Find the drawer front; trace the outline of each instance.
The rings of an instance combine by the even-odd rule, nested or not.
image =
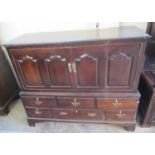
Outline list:
[[[27,113],[29,117],[32,117],[37,118],[35,117],[40,118],[50,118],[51,117],[50,110],[49,109],[35,108],[26,108]]]
[[[95,101],[93,98],[67,98],[63,97],[65,98],[58,98],[59,107],[62,108],[95,108],[94,100]]]
[[[51,97],[45,97],[47,98],[41,97],[21,97],[23,102],[25,103],[23,104],[27,107],[44,107],[44,108],[48,107],[55,108],[57,106],[56,103],[56,99],[55,99]]]
[[[137,107],[137,103],[138,99],[118,99],[112,98],[114,99],[109,99],[99,98],[101,99],[97,99],[97,108],[110,109],[120,109],[118,108],[123,109],[136,109]]]
[[[52,114],[54,118],[61,119],[77,119],[81,120],[79,119],[84,120],[102,120],[103,118],[103,113],[102,111],[88,110],[81,110],[65,109],[52,109]]]
[[[59,119],[76,119],[77,115],[76,110],[70,109],[56,109],[52,110],[53,119],[54,118]]]
[[[102,111],[90,110],[79,110],[79,112],[78,119],[82,119],[95,120],[104,120],[104,116]]]
[[[135,119],[136,115],[135,111],[132,111],[118,110],[109,111],[111,110],[105,112],[105,116],[106,120],[113,121],[133,121]]]

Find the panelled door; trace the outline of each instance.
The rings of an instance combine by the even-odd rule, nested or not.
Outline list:
[[[137,66],[138,62],[138,58],[140,47],[142,45],[133,44],[129,45],[127,44],[124,44],[120,45],[110,46],[107,50],[107,57],[106,55],[107,63],[107,81],[106,85],[108,89],[112,89],[127,88],[132,88],[135,79]]]
[[[18,76],[22,85],[25,89],[38,89],[36,88],[42,89],[63,88],[71,88],[72,86],[72,78],[69,70],[70,58],[70,49],[64,49],[66,48],[61,49],[45,48],[30,48],[28,49],[23,49],[12,51],[13,59]]]
[[[29,53],[24,54],[22,53],[23,54],[16,53],[16,56],[15,61],[18,72],[17,73],[19,76],[20,81],[22,84],[24,88],[45,88],[44,82],[43,79],[41,72],[41,70],[39,66],[41,65],[41,62],[38,57],[33,55]]]
[[[87,89],[98,89],[111,91],[133,88],[135,78],[137,69],[138,59],[140,47],[140,44],[134,44],[121,43],[123,44],[108,45],[80,46],[76,46],[69,48],[50,48],[50,47],[18,49],[12,51],[11,54],[13,57],[13,61],[20,81],[24,89],[53,89],[57,90],[66,88],[74,90]]]
[[[105,79],[106,65],[106,60],[104,55],[105,53],[102,46],[94,47],[89,46],[85,47],[79,47],[73,48],[71,49],[72,63],[72,67],[74,74],[75,87],[78,88],[98,88],[103,87]]]
[[[117,90],[125,88],[125,89],[132,88],[134,83],[134,81],[136,74],[138,57],[141,45],[142,44],[131,44],[124,43],[120,44],[110,45],[102,46],[103,45],[98,46],[76,47],[71,49],[72,62],[72,66],[74,74],[75,87],[78,88],[98,88],[110,91],[111,90]]]
[[[70,73],[70,61],[71,63],[70,54],[70,49],[56,49],[54,50],[49,52],[48,56],[46,57],[44,61],[45,61],[46,69],[48,73],[48,77],[50,82],[50,88],[71,88],[72,86],[72,75]]]

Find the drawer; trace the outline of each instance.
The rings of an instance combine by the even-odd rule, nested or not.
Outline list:
[[[52,114],[54,118],[61,119],[77,119],[81,120],[79,119],[84,120],[103,120],[104,116],[103,117],[103,113],[102,111],[90,110],[82,110],[66,109],[52,109]]]
[[[109,111],[111,110],[105,112],[105,119],[111,121],[133,121],[135,119],[136,115],[135,111],[132,111],[118,110]]]
[[[94,100],[95,101],[93,98],[71,98],[61,97],[63,98],[58,98],[59,107],[62,108],[95,108]]]
[[[100,98],[98,99],[97,100],[97,108],[110,109],[120,109],[118,108],[123,109],[136,109],[137,107],[137,99],[114,99],[116,98],[110,99]]]
[[[23,96],[25,97],[21,97],[22,101],[23,101],[25,106],[28,107],[44,107],[44,108],[48,107],[55,108],[56,106],[56,100],[54,98],[50,97],[29,97],[25,96],[27,97]]]
[[[82,119],[93,120],[103,120],[104,118],[103,112],[102,111],[90,110],[79,110],[78,119]]]
[[[50,118],[51,117],[50,110],[49,109],[37,108],[26,108],[27,115],[30,117],[34,117],[37,118],[35,117],[40,118]]]

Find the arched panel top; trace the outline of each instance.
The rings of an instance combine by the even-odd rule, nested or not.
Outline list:
[[[23,56],[21,59],[18,59],[18,62],[23,63],[25,61],[30,60],[34,62],[38,62],[36,61],[38,60],[33,57],[28,55]]]
[[[47,70],[50,83],[50,87],[52,88],[56,87],[58,88],[71,87],[71,81],[69,72],[67,63],[68,63],[69,59],[68,61],[67,55],[64,59],[64,55],[54,54],[56,55],[51,55],[49,58],[45,59],[46,66]]]
[[[98,87],[99,82],[98,78],[99,80],[99,74],[98,57],[94,57],[94,56],[87,53],[85,53],[79,56],[80,57],[75,58],[76,64],[75,62],[76,66],[76,77],[78,85],[78,87],[83,87],[83,88],[87,87],[91,88],[92,87]]]
[[[40,67],[39,62],[36,61],[38,60],[33,57],[28,55],[26,55],[24,56],[19,59],[17,57],[17,66],[20,72],[21,78],[23,82],[25,88],[41,88],[45,87],[44,84],[40,70]]]
[[[80,56],[81,57],[74,59],[78,62],[79,62],[84,59],[87,58],[91,59],[93,61],[97,61],[99,59],[95,57],[94,57],[91,55],[87,53],[84,54]]]
[[[66,58],[63,58],[59,55],[53,55],[48,58],[44,60],[46,61],[49,62],[56,60],[54,59],[58,59],[63,62],[66,62]]]
[[[109,86],[113,86],[117,87],[121,86],[125,86],[129,87],[131,79],[130,80],[131,76],[131,72],[133,63],[133,56],[131,56],[126,53],[122,51],[120,51],[116,53],[111,55],[108,60],[109,60],[108,65],[108,83],[107,85]]]
[[[125,52],[121,51],[117,51],[119,52],[113,54],[109,56],[108,55],[108,59],[113,60],[116,58],[121,56],[122,57],[126,59],[127,60],[131,60],[132,58],[132,56],[131,56]]]

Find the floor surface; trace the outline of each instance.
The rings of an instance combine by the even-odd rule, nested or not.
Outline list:
[[[26,114],[20,98],[12,103],[10,107],[10,111],[8,115],[0,117],[0,132],[5,133],[30,133],[127,133],[128,131],[121,127],[112,125],[102,124],[94,124],[76,123],[70,123],[56,122],[52,122],[36,123],[36,126],[34,127],[29,127],[29,126],[26,119]],[[141,128],[137,123],[137,126],[135,130],[135,133],[155,133],[155,127],[147,128]]]

